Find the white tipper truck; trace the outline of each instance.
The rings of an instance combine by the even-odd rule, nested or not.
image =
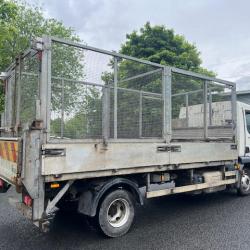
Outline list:
[[[1,76],[5,92],[5,107],[1,119],[0,154],[0,192],[5,194],[11,185],[15,187],[19,199],[16,204],[19,210],[43,231],[48,231],[57,210],[74,204],[77,212],[91,218],[106,236],[117,237],[128,232],[133,222],[136,210],[136,204],[143,205],[145,199],[166,195],[185,193],[191,194],[216,192],[228,188],[233,188],[241,195],[248,195],[250,191],[250,154],[250,105],[236,102],[236,87],[234,83],[188,71],[162,65],[117,53],[103,50],[59,38],[44,36],[33,41],[31,48],[19,55],[15,61]],[[184,100],[175,93],[179,86],[191,86],[190,98],[194,96],[193,100],[186,98],[186,109],[180,103]],[[215,100],[208,105],[211,86],[216,86],[214,90],[225,93],[229,99],[225,102],[219,99]]]

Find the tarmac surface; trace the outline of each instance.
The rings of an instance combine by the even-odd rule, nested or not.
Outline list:
[[[15,195],[12,189],[6,194],[0,194],[0,249],[20,249],[24,250],[29,249],[44,249],[48,250],[53,249],[93,249],[103,250],[108,249],[112,250],[121,249],[176,249],[180,250],[193,249],[250,249],[250,196],[246,197],[239,197],[234,193],[228,192],[206,195],[194,196],[183,196],[163,197],[157,198],[147,201],[144,207],[138,207],[136,211],[136,217],[134,225],[128,234],[120,238],[112,239],[105,238],[99,233],[90,228],[86,220],[83,216],[72,213],[61,212],[56,216],[53,228],[51,232],[47,234],[42,233],[28,220],[24,218],[15,208],[8,204],[7,199]]]

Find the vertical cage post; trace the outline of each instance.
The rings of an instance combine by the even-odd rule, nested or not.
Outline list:
[[[209,86],[209,93],[208,91],[209,95],[209,125],[212,126],[212,93],[210,85]]]
[[[185,94],[186,109],[186,124],[188,128],[189,126],[189,107],[188,109],[189,105],[189,98],[188,94],[189,93]]]
[[[237,142],[237,107],[236,109],[237,102],[236,89],[236,85],[235,85],[231,87],[231,98],[232,114],[232,124],[233,134],[233,138],[236,144]]]
[[[41,114],[40,116],[43,121],[43,127],[46,129],[47,133],[47,140],[49,140],[50,126],[51,105],[51,38],[49,37],[43,37],[43,44],[42,61],[41,70],[40,91],[40,96],[41,108],[40,110]]]
[[[172,102],[171,97],[172,99],[171,92],[172,76],[172,72],[170,67],[165,66],[163,72],[162,81],[163,87],[162,85],[163,91],[163,116],[163,136],[166,141],[166,143],[170,143],[171,139],[171,131],[172,127],[171,124],[172,114],[171,110],[172,106]]]
[[[18,63],[18,73],[17,86],[16,90],[17,92],[16,109],[16,122],[15,126],[16,132],[18,132],[18,128],[20,124],[20,111],[21,95],[21,82],[22,72],[21,74],[22,68],[22,60],[21,56],[19,56]]]
[[[118,74],[118,66],[117,57],[114,57],[114,139],[117,139],[117,90]]]
[[[103,87],[103,91],[102,108],[102,132],[104,143],[106,143],[110,136],[110,89],[109,85]]]
[[[140,97],[139,102],[139,138],[143,137],[142,136],[142,93],[140,90],[140,95],[139,99]]]
[[[64,134],[64,79],[61,79],[61,138],[63,138]]]
[[[43,128],[45,129],[39,131],[35,131],[32,137],[30,137],[37,141],[36,146],[37,147],[34,152],[39,152],[43,144],[45,144],[48,139],[49,141],[50,125],[51,103],[51,37],[44,36],[42,40],[43,44],[42,58],[41,67],[40,87],[39,96],[41,105],[40,106],[40,116],[43,122]],[[37,170],[35,174],[35,178],[37,179],[37,184],[34,188],[34,191],[38,193],[37,197],[33,201],[33,206],[35,213],[33,213],[33,220],[40,220],[44,214],[45,202],[45,190],[44,179],[42,175],[42,166],[41,161],[36,161],[36,168]]]
[[[206,81],[204,81],[203,88],[203,93],[204,109],[203,119],[204,133],[204,139],[207,139],[208,135],[208,131],[207,118],[207,88],[208,82]]]
[[[14,98],[13,83],[14,83],[13,78],[13,74],[9,79],[7,88],[8,98],[8,103],[7,101],[8,105],[7,109],[8,111],[8,126],[12,127],[13,125],[14,108],[14,104],[13,102]]]
[[[4,98],[5,96],[4,101],[4,112],[1,116],[1,125],[2,127],[7,126],[7,102],[6,93],[7,95],[6,91],[7,91],[8,78],[4,80]]]

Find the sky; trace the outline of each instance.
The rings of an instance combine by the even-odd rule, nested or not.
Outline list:
[[[73,27],[75,31],[88,45],[110,50],[119,50],[121,44],[125,42],[126,38],[126,34],[139,29],[148,21],[153,25],[164,25],[168,28],[174,29],[177,34],[184,35],[188,41],[195,44],[200,52],[204,67],[216,72],[218,77],[237,82],[237,90],[250,89],[250,0],[34,0],[29,0],[28,2],[36,3],[42,7],[47,17],[53,17],[61,21],[67,26]]]

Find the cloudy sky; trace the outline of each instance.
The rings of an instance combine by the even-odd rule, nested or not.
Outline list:
[[[166,27],[174,29],[176,33],[184,35],[188,41],[195,43],[201,53],[203,62],[203,66],[215,71],[220,78],[237,81],[238,83],[238,89],[250,89],[250,0],[36,0],[37,3],[42,6],[47,16],[61,20],[65,25],[73,27],[78,35],[89,45],[111,50],[118,50],[120,46],[125,40],[125,34],[138,29],[148,21],[152,24],[164,24]]]

